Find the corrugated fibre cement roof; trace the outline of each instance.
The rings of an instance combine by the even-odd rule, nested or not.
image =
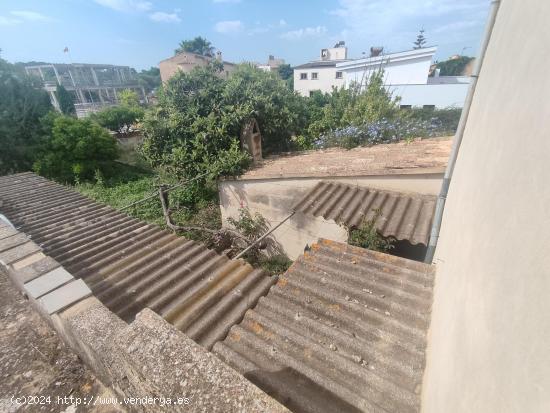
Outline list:
[[[232,328],[224,341],[215,344],[213,351],[222,359],[258,386],[293,411],[313,413],[326,412],[418,412],[420,408],[420,393],[425,361],[426,337],[430,316],[434,275],[433,267],[426,264],[322,239],[298,258],[295,262],[253,309],[247,311],[242,322]]]
[[[232,260],[209,249],[199,243],[178,236],[91,200],[68,188],[31,173],[23,173],[0,177],[0,211],[17,227],[43,248],[44,253],[55,259],[76,278],[81,278],[91,289],[94,295],[125,321],[129,321],[145,307],[152,309],[200,344],[209,349],[218,341],[223,339],[232,325],[241,321],[245,311],[256,303],[259,297],[265,294],[278,279],[261,270],[255,269],[243,260]]]
[[[357,228],[364,220],[373,222],[378,232],[384,236],[407,241],[414,245],[419,244],[428,245],[430,232],[436,203],[436,196],[391,191],[355,186],[329,181],[321,181],[314,187],[299,201],[294,206],[292,210],[313,216],[319,216],[350,228]]]

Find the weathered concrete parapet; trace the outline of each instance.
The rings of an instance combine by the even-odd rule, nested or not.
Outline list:
[[[52,317],[56,329],[106,384],[110,385],[121,397],[138,399],[155,398],[165,400],[188,399],[187,403],[176,405],[162,406],[160,401],[153,403],[138,403],[131,406],[133,410],[144,412],[178,411],[189,412],[288,412],[285,408],[219,359],[149,309],[145,309],[137,315],[135,321],[128,325],[109,310],[93,296]]]
[[[138,314],[135,320],[129,327],[126,334],[119,335],[117,343],[127,356],[127,365],[134,367],[141,376],[146,377],[161,393],[169,397],[176,396],[189,398],[189,405],[183,406],[181,411],[206,412],[285,412],[289,411],[215,356],[189,338],[151,310],[145,309]]]
[[[188,412],[288,412],[288,410],[226,364],[149,309],[142,310],[129,325],[112,312],[97,299],[86,292],[87,287],[81,279],[77,280],[54,260],[43,253],[40,248],[22,233],[0,224],[0,270],[6,272],[14,283],[28,296],[30,304],[52,325],[68,346],[86,362],[104,383],[112,387],[122,399],[134,398],[135,403],[126,406],[130,411],[149,412],[179,411]],[[168,399],[188,399],[187,403],[176,405],[162,404]],[[156,397],[159,401],[149,402]]]
[[[91,295],[91,291],[83,281],[75,278],[65,270],[54,260],[44,254],[40,246],[36,244],[26,235],[0,222],[0,270],[5,271],[12,280],[29,298],[37,310],[45,316],[58,312],[70,306]]]

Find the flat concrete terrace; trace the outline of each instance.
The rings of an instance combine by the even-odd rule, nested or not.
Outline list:
[[[435,269],[429,265],[322,239],[296,261],[253,309],[249,310],[240,324],[233,327],[225,341],[215,344],[213,352],[267,393],[294,412],[419,412],[422,380],[425,364],[426,337],[430,319]]]
[[[278,178],[333,177],[337,176],[346,177],[376,175],[410,174],[421,173],[426,174],[444,172],[450,152],[453,140],[449,137],[418,139],[411,142],[403,142],[355,148],[350,150],[336,148],[323,150],[308,151],[275,156],[267,158],[238,178],[244,180]]]
[[[122,319],[129,322],[144,308],[150,308],[204,347],[211,348],[215,342],[223,339],[232,325],[240,321],[245,313],[278,279],[254,268],[242,260],[231,260],[193,241],[179,237],[93,201],[63,186],[30,173],[0,177],[0,211],[21,231],[30,236],[32,243],[23,234],[10,238],[13,247],[18,247],[19,254],[34,256],[41,254],[34,243],[38,244],[47,256],[38,257],[33,266],[50,272],[61,264],[66,271],[52,276],[56,280],[68,274],[83,280],[97,298]]]

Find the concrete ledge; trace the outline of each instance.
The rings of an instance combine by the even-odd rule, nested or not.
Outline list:
[[[111,387],[123,398],[179,398],[188,400],[186,404],[165,406],[158,403],[140,403],[129,406],[130,411],[149,412],[179,411],[186,412],[288,412],[288,410],[215,356],[189,338],[151,310],[145,309],[137,315],[135,321],[129,325],[118,317],[93,296],[85,297],[84,290],[88,288],[82,280],[76,280],[53,259],[44,255],[39,246],[10,231],[9,237],[18,236],[1,254],[0,270],[7,272],[10,278],[29,298],[29,302],[58,333],[62,338],[94,371],[103,382]],[[73,290],[77,283],[79,288]]]
[[[129,327],[126,334],[118,336],[116,341],[126,356],[127,365],[133,367],[140,376],[144,376],[154,386],[169,396],[181,395],[190,399],[188,406],[184,406],[182,411],[211,412],[215,411],[226,412],[287,412],[285,408],[215,356],[189,338],[151,310],[145,309],[138,314],[135,320]]]

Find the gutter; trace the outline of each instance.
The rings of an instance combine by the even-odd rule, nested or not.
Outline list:
[[[444,209],[451,181],[468,118],[480,73],[483,62],[492,33],[501,1],[502,0],[492,0],[489,15],[478,58],[471,77],[471,82],[457,129],[454,140],[450,156],[445,172],[440,193],[437,200],[431,232],[425,259],[424,262],[428,263],[432,263],[434,258],[436,248],[439,237]]]

